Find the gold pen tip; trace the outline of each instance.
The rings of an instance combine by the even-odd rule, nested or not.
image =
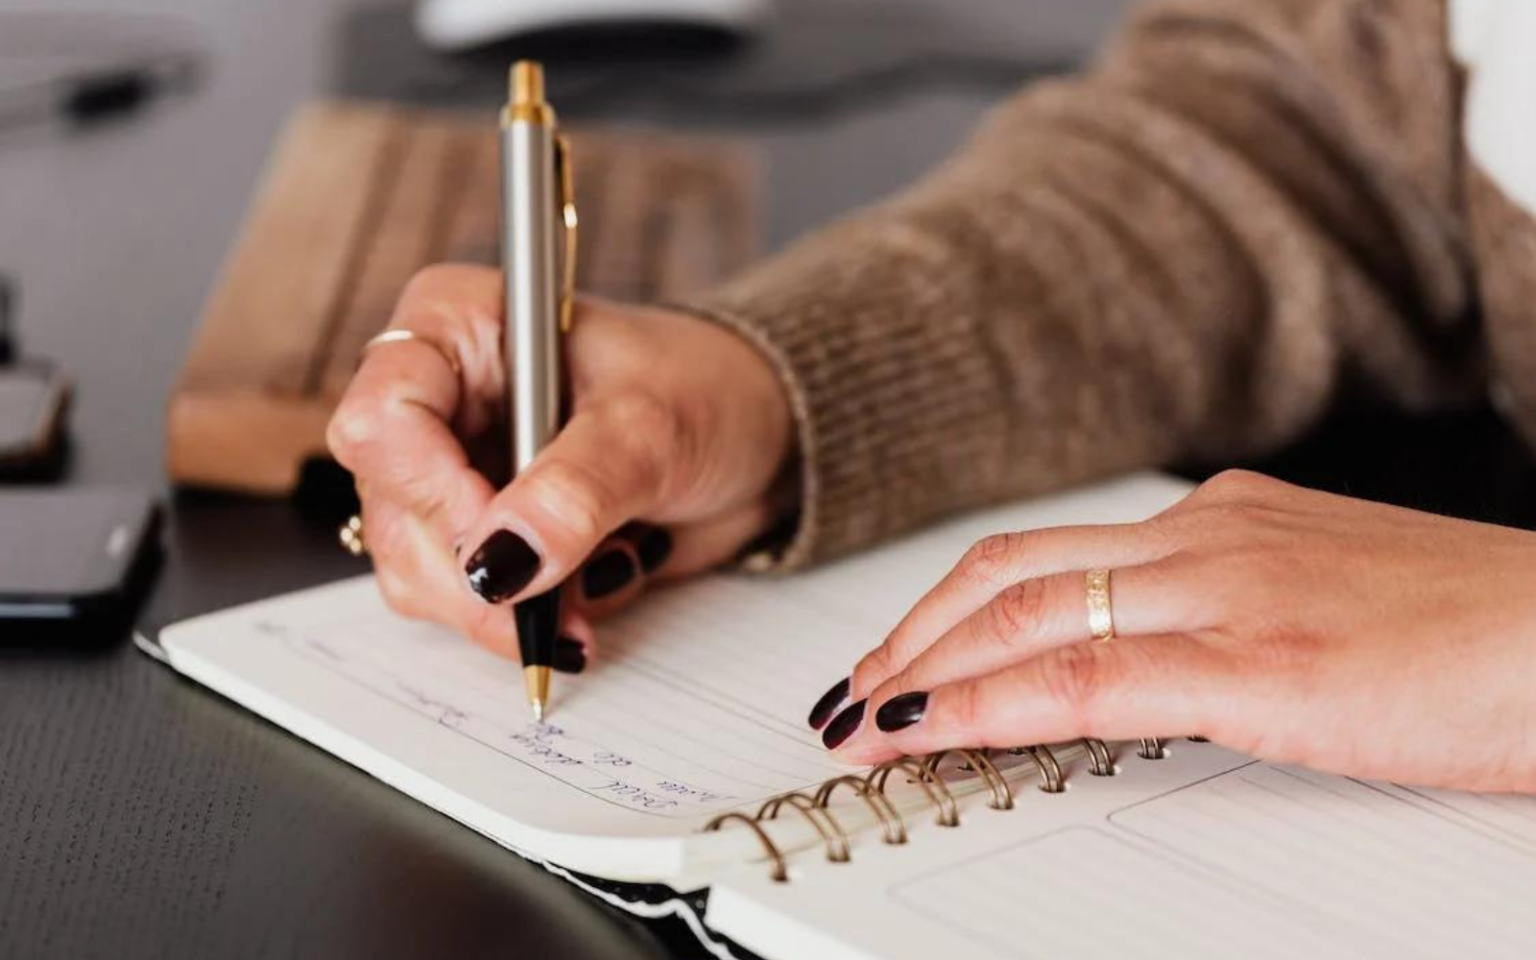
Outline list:
[[[536,722],[541,722],[545,714],[549,697],[550,681],[550,667],[534,665],[524,667],[526,695]]]
[[[510,79],[510,100],[512,104],[543,104],[545,100],[544,72],[542,66],[536,62],[524,60],[515,62],[511,68]]]

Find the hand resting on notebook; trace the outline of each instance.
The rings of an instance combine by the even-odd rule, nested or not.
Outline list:
[[[826,739],[846,759],[863,764],[950,747],[1032,744],[1086,736],[1114,739],[1202,735],[1260,758],[1361,777],[1494,791],[1536,790],[1536,533],[1450,519],[1311,491],[1252,474],[1233,472],[1216,477],[1174,508],[1144,523],[1005,534],[982,541],[853,670],[846,699],[836,686],[828,698],[853,702],[826,725]],[[1091,641],[1085,606],[1085,569],[1111,567],[1115,638]],[[824,721],[839,704],[822,704],[815,718]]]
[[[772,368],[745,340],[719,326],[687,315],[583,300],[567,348],[574,393],[568,425],[535,466],[499,492],[485,476],[506,472],[507,448],[499,271],[476,266],[446,265],[425,270],[409,284],[389,325],[421,338],[386,344],[368,354],[332,419],[327,440],[339,461],[355,474],[378,583],[389,605],[399,614],[441,622],[510,657],[518,650],[508,604],[567,581],[570,594],[557,668],[580,669],[593,638],[589,620],[635,597],[645,581],[685,576],[729,560],[770,525],[782,497],[774,487],[793,448],[787,399]]]

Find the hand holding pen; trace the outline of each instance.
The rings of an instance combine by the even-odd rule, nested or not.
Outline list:
[[[505,413],[510,385],[503,351],[503,273],[487,266],[445,265],[427,268],[407,285],[380,344],[369,351],[329,425],[330,448],[357,479],[366,542],[385,601],[403,616],[442,623],[506,657],[518,656],[518,638],[508,605],[561,587],[564,601],[552,668],[577,673],[595,653],[593,623],[638,597],[647,585],[700,573],[734,559],[784,513],[786,496],[774,481],[795,476],[789,465],[795,445],[786,395],[773,368],[754,346],[716,323],[683,314],[578,298],[564,346],[570,416],[554,440],[507,487],[498,490],[485,476],[504,472],[511,455]]]

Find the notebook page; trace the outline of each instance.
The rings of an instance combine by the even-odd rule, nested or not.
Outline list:
[[[711,586],[702,585],[650,605],[644,619],[657,640],[638,658],[607,650],[578,678],[558,677],[551,715],[540,725],[529,718],[519,667],[439,627],[395,618],[384,606],[370,578],[360,578],[178,625],[161,636],[175,668],[439,810],[526,853],[615,879],[671,879],[687,866],[679,839],[692,837],[714,813],[746,807],[843,772],[803,723],[806,679],[816,668],[786,652],[777,671],[758,658],[720,659],[709,647],[709,633],[724,620]],[[773,619],[818,657],[855,656],[857,634],[809,610],[772,609]],[[752,620],[764,616],[751,605],[767,600],[727,585],[723,594]],[[753,846],[727,836],[721,855],[730,859],[753,854]]]
[[[815,573],[776,581],[721,577],[659,593],[605,628],[590,665],[580,677],[556,676],[548,723],[534,724],[528,716],[519,668],[442,629],[394,617],[367,577],[201,618],[166,630],[161,641],[176,668],[425,802],[509,844],[571,867],[619,879],[673,878],[687,864],[680,837],[697,847],[699,827],[721,811],[754,810],[770,796],[815,785],[850,770],[832,761],[803,720],[813,700],[848,669],[975,539],[986,533],[1066,522],[1128,521],[1149,515],[1177,500],[1188,486],[1159,477],[1139,477],[1046,500],[989,511]],[[713,839],[725,860],[758,855],[755,844],[735,833]]]
[[[1258,763],[1215,746],[1174,743],[1170,759],[1156,762],[1121,756],[1122,775],[1098,780],[1073,769],[1069,793],[1055,797],[1023,795],[1015,812],[974,810],[956,831],[928,830],[908,848],[865,844],[847,866],[800,858],[791,884],[777,885],[750,871],[715,886],[708,918],[719,930],[768,956],[815,955],[837,949],[850,957],[927,958],[942,949],[982,958],[1265,957],[1285,958],[1446,957],[1527,958],[1536,954],[1536,927],[1529,922],[1529,891],[1536,886],[1536,798],[1449,795],[1431,800],[1413,791]],[[1521,823],[1508,836],[1447,813],[1446,802],[1476,810],[1490,804],[1501,812],[1500,828]]]

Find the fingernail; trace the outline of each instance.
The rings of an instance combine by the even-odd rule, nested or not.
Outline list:
[[[659,568],[671,555],[673,548],[673,540],[669,531],[660,527],[653,527],[635,542],[635,548],[644,572],[648,574]]]
[[[582,573],[582,587],[584,595],[590,599],[599,599],[617,592],[629,584],[636,576],[635,564],[627,550],[614,549],[597,557],[584,567]]]
[[[889,700],[878,709],[875,719],[877,728],[884,732],[895,732],[913,725],[920,721],[925,713],[929,697],[929,693],[920,691],[902,694]]]
[[[559,672],[571,674],[581,673],[585,669],[587,662],[585,647],[581,642],[568,637],[559,637],[556,643],[552,660],[552,668]]]
[[[868,700],[860,700],[850,705],[833,719],[824,732],[822,738],[825,747],[830,750],[837,748],[856,732],[862,721]]]
[[[818,730],[825,726],[836,710],[841,706],[848,696],[850,687],[850,678],[845,677],[832,686],[815,704],[809,715],[808,722],[811,728]]]
[[[540,557],[523,538],[507,530],[501,530],[492,534],[471,557],[465,569],[471,587],[486,602],[499,603],[519,593],[534,579],[541,563]]]

